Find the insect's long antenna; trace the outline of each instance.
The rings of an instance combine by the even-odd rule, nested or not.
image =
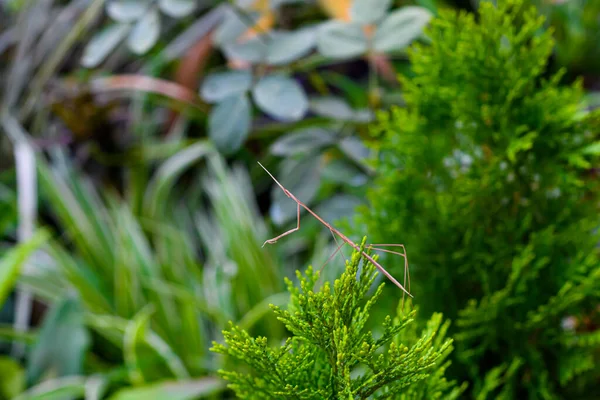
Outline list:
[[[284,192],[289,197],[290,197],[289,194],[290,192],[286,189],[283,186],[265,167],[259,162],[258,163],[267,173],[273,180]]]

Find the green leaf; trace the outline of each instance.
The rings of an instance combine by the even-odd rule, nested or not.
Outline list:
[[[335,224],[336,221],[346,217],[351,218],[355,213],[355,208],[364,203],[356,196],[344,194],[337,194],[317,206],[315,211],[327,222]]]
[[[213,146],[207,141],[202,141],[193,144],[178,152],[172,156],[161,165],[149,183],[146,191],[144,208],[149,211],[148,215],[154,218],[161,216],[168,201],[168,196],[180,175],[192,165],[202,159],[214,152]]]
[[[271,7],[275,9],[276,8],[282,5],[289,4],[306,3],[306,0],[271,0],[270,5],[271,3]]]
[[[126,23],[135,21],[142,17],[149,7],[149,3],[136,0],[112,0],[106,4],[106,10],[109,17],[118,22]]]
[[[371,24],[376,22],[383,18],[390,7],[392,2],[391,0],[353,0],[352,5],[350,10],[351,20],[362,24]]]
[[[427,9],[415,6],[406,6],[389,14],[377,28],[374,37],[374,49],[380,52],[386,52],[402,50],[422,34],[424,28],[430,20],[432,15]]]
[[[305,56],[311,52],[316,43],[316,30],[313,28],[305,28],[293,32],[275,31],[270,34],[267,53],[267,63],[274,66],[288,64]]]
[[[84,324],[83,311],[77,301],[71,298],[67,298],[53,306],[45,317],[36,342],[31,350],[28,360],[27,371],[27,381],[31,384],[39,381],[48,370],[52,369],[60,376],[76,375],[82,372],[84,358],[90,344],[89,334]]]
[[[128,388],[119,391],[109,398],[109,400],[145,400],[149,399],[156,400],[192,400],[201,397],[209,396],[217,394],[225,388],[224,382],[218,379],[208,377],[200,379],[187,381],[169,382],[164,382],[137,388]]]
[[[351,77],[338,72],[330,71],[323,71],[322,77],[325,82],[335,88],[340,90],[340,95],[345,99],[353,106],[358,107],[368,107],[368,97],[367,88],[359,82],[354,81]]]
[[[301,119],[308,110],[308,100],[302,87],[294,80],[288,77],[277,75],[271,75],[261,79],[253,89],[252,94],[257,106],[268,115],[275,119],[286,122],[296,121]]]
[[[244,61],[251,63],[261,63],[265,61],[268,53],[268,46],[266,41],[263,37],[257,36],[241,42],[237,42],[227,43],[222,46],[222,49],[228,59],[234,59]]]
[[[357,162],[361,162],[370,156],[370,151],[360,139],[356,137],[348,137],[343,139],[339,142],[339,146],[340,150],[344,152],[349,158]]]
[[[302,202],[307,205],[310,205],[317,193],[320,186],[320,166],[321,162],[320,155],[311,154],[301,159],[286,159],[282,162],[277,179],[286,189],[292,193]],[[272,190],[272,196],[273,202],[270,209],[270,214],[275,224],[280,225],[296,218],[297,212],[297,204],[291,199],[275,184]]]
[[[13,325],[9,324],[0,324],[0,341],[15,341],[27,344],[31,344],[35,342],[36,337],[35,333],[29,332],[24,332],[20,330],[16,330]]]
[[[216,30],[213,37],[213,41],[218,47],[222,47],[227,44],[233,43],[258,20],[259,14],[255,12],[248,12],[243,15],[230,6],[226,10],[223,21]]]
[[[0,359],[0,398],[7,399],[13,399],[25,389],[25,372],[19,363],[15,360],[6,356],[2,356]]]
[[[350,107],[346,101],[342,98],[331,96],[326,96],[324,97],[314,98],[310,100],[310,107],[312,111],[321,116],[343,121],[368,122],[373,119],[372,113],[368,110],[355,110]]]
[[[84,67],[92,68],[100,64],[122,41],[130,31],[130,26],[123,24],[114,24],[109,26],[99,33],[95,35],[85,48],[83,54],[81,62]]]
[[[325,146],[330,145],[334,143],[335,137],[333,133],[323,128],[315,127],[311,127],[299,130],[298,130],[285,135],[276,140],[271,147],[271,151],[274,155],[281,156],[286,156],[310,151],[314,151]]]
[[[230,71],[212,74],[205,78],[201,88],[201,95],[204,100],[210,103],[214,103],[222,101],[229,96],[241,94],[249,90],[252,84],[252,73],[248,70],[241,70],[237,71]]]
[[[4,302],[8,295],[12,290],[18,278],[20,272],[25,263],[32,254],[35,251],[47,241],[49,237],[48,231],[38,231],[30,240],[14,247],[4,254],[0,260],[0,307]]]
[[[130,50],[139,55],[144,54],[154,46],[158,40],[160,32],[160,17],[158,12],[156,9],[152,9],[145,14],[136,24],[132,30],[128,38],[128,46]]]
[[[325,23],[319,27],[317,35],[317,46],[319,53],[326,57],[337,59],[344,59],[357,57],[366,53],[368,49],[368,42],[361,25],[357,23],[350,23],[334,20]]]
[[[135,316],[133,320],[129,321],[125,332],[123,349],[127,368],[129,372],[130,380],[134,385],[140,385],[144,383],[143,367],[139,361],[138,354],[138,348],[145,343],[145,333],[151,317],[154,312],[154,308],[152,304],[149,304],[138,312]]]
[[[338,159],[330,162],[326,165],[322,172],[323,178],[330,181],[356,187],[363,185],[367,182],[367,176],[355,165],[344,159]]]
[[[190,375],[180,357],[174,352],[172,347],[153,331],[148,329],[143,339],[148,348],[157,354],[167,366],[170,372],[178,379],[188,379]],[[122,345],[122,337],[125,333],[129,325],[129,321],[120,317],[108,315],[87,314],[87,323],[107,338],[117,345]]]
[[[246,94],[240,94],[228,97],[214,107],[211,111],[208,121],[209,135],[212,140],[220,151],[224,153],[231,153],[238,150],[243,144],[249,133],[251,124],[251,104]]]
[[[166,14],[172,17],[177,18],[181,18],[189,15],[193,13],[197,6],[197,0],[159,0],[159,6],[161,10]]]
[[[16,400],[61,400],[79,398],[85,394],[86,384],[86,379],[83,377],[66,377],[64,378],[52,379],[35,386],[13,399]]]

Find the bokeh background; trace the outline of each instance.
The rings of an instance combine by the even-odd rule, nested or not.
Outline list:
[[[460,398],[504,398],[575,399],[600,397],[600,283],[600,261],[597,248],[599,124],[596,110],[600,103],[600,0],[524,0],[545,18],[526,42],[484,19],[474,28],[431,37],[423,34],[438,16],[459,11],[477,16],[479,1],[394,0],[0,0],[0,399],[156,399],[235,398],[217,370],[244,370],[243,366],[208,350],[230,321],[277,346],[289,333],[270,311],[269,304],[285,307],[289,298],[284,281],[310,265],[323,269],[323,280],[335,280],[352,250],[347,246],[330,259],[338,247],[329,229],[303,211],[300,230],[268,246],[262,242],[296,226],[296,206],[261,167],[259,161],[297,198],[352,239],[407,245],[414,300],[425,322],[437,311],[453,322],[448,334],[456,343],[447,377],[469,385]],[[393,313],[402,295],[389,283],[374,315]],[[403,279],[404,258],[384,253],[380,259],[399,280]],[[433,46],[440,50],[427,60],[410,55],[412,45]],[[460,171],[435,187],[435,166]],[[458,125],[483,118],[489,110],[492,120],[458,134]],[[488,149],[494,168],[468,168]],[[524,193],[539,187],[561,202]],[[545,89],[542,81],[560,72],[555,89]],[[460,43],[472,43],[476,58],[460,53]],[[402,113],[417,109],[425,124]],[[528,19],[519,13],[515,28]],[[504,49],[516,57],[503,59]]]

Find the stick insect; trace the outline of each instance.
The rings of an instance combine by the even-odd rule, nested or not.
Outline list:
[[[404,246],[400,244],[389,244],[369,245],[368,248],[375,250],[403,256],[405,260],[405,273],[404,286],[401,284],[365,251],[361,251],[360,247],[353,242],[330,224],[325,221],[297,198],[289,191],[259,162],[258,163],[281,189],[285,195],[295,201],[297,205],[297,226],[287,231],[276,237],[266,240],[263,245],[276,243],[279,239],[300,229],[300,211],[301,207],[307,211],[330,231],[334,237],[337,236],[344,242],[339,246],[330,259],[340,250],[344,243],[349,245],[353,248],[358,251],[384,275],[403,291],[406,294],[412,298],[413,297],[405,287],[408,274],[408,262]],[[401,247],[404,253],[378,248],[374,246],[390,246]]]

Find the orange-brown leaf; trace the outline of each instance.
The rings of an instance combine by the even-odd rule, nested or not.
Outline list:
[[[350,9],[352,4],[352,0],[318,0],[319,4],[326,14],[335,19],[346,21],[350,21]]]

